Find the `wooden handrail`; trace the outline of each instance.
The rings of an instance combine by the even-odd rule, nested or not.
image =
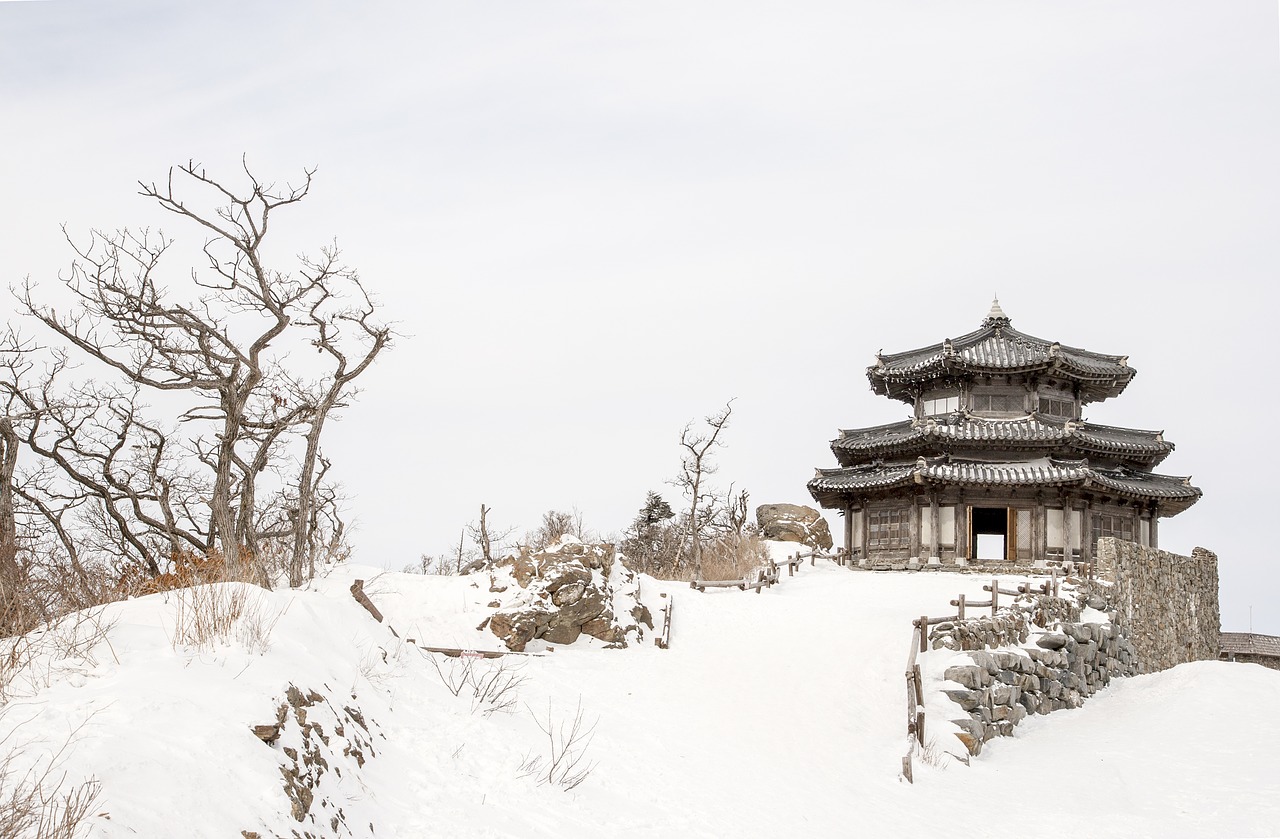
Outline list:
[[[655,641],[655,645],[662,649],[669,649],[669,644],[674,598],[669,598],[666,593],[662,593],[660,596],[667,599],[667,604],[662,608],[663,618],[663,624],[662,629]]]

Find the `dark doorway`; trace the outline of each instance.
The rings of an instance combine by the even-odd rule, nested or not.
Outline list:
[[[1009,520],[1009,510],[1003,507],[995,508],[973,507],[970,510],[970,557],[981,560],[1005,560],[1008,556],[1008,550],[1010,533]]]

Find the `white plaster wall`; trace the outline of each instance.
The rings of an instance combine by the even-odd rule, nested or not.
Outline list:
[[[939,509],[939,533],[940,537],[939,542],[940,546],[954,548],[955,534],[955,506],[941,506]]]
[[[1048,548],[1064,548],[1064,519],[1063,510],[1050,508],[1046,510],[1046,532]]]

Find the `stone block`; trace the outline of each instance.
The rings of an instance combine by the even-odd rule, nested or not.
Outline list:
[[[1057,650],[1061,649],[1067,645],[1068,639],[1066,635],[1059,633],[1044,633],[1036,641],[1037,646],[1047,650]]]
[[[945,679],[956,682],[971,690],[983,688],[985,680],[989,678],[985,669],[975,666],[956,665],[947,668],[943,675]]]

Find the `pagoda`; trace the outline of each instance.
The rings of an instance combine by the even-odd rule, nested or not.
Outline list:
[[[820,506],[844,513],[844,551],[862,565],[874,568],[962,564],[990,560],[1040,566],[1092,560],[1097,539],[1110,536],[1157,547],[1159,518],[1183,512],[1202,495],[1187,479],[1152,472],[1175,448],[1158,432],[1099,425],[1080,419],[1083,406],[1120,395],[1137,373],[1124,356],[1102,355],[1015,331],[997,300],[977,331],[919,349],[878,356],[867,372],[874,393],[907,403],[914,411],[910,419],[878,427],[842,430],[830,446],[840,466],[818,471],[807,487]]]

